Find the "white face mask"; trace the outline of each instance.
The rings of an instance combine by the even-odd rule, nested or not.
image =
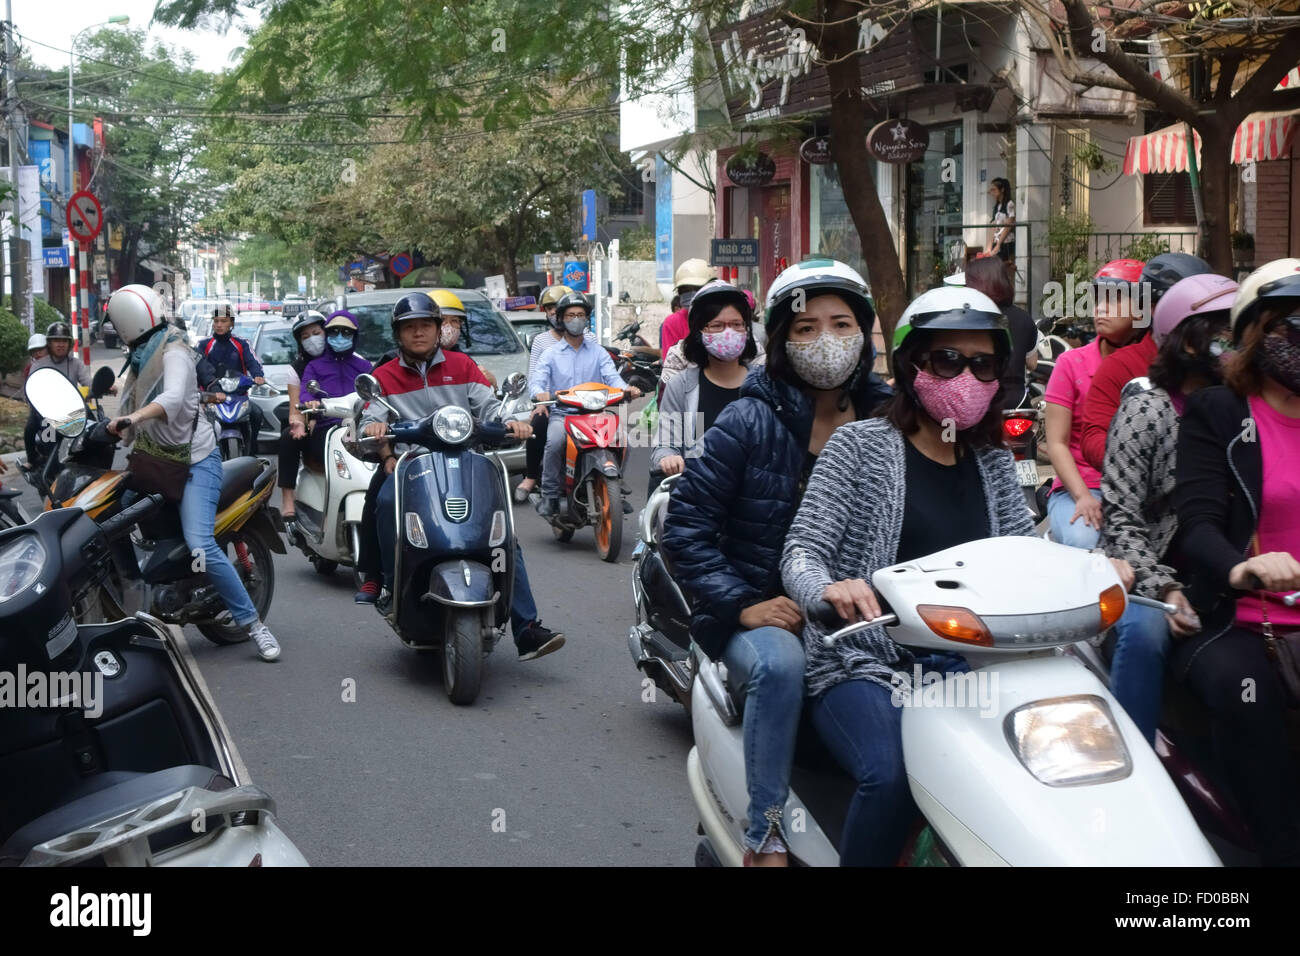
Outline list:
[[[310,356],[317,357],[324,353],[325,345],[325,336],[322,334],[314,334],[304,338],[301,343],[303,351]]]
[[[861,360],[865,338],[864,334],[860,331],[848,336],[839,336],[829,332],[824,332],[811,342],[786,341],[785,346],[787,359],[798,376],[814,388],[822,390],[834,389],[843,384]]]
[[[582,334],[588,327],[588,319],[584,317],[582,318],[565,319],[564,324],[566,331],[571,335],[577,336]]]

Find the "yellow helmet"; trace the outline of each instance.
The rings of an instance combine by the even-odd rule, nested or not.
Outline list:
[[[539,304],[543,309],[556,303],[565,295],[572,293],[574,290],[562,284],[556,284],[549,287],[542,293]]]
[[[438,306],[443,316],[457,316],[462,318],[466,317],[467,312],[460,298],[448,290],[439,289],[431,292],[431,297]]]

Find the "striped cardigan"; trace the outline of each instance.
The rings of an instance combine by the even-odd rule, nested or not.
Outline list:
[[[845,424],[836,430],[818,458],[800,506],[786,538],[781,568],[786,593],[806,612],[832,582],[856,578],[869,581],[874,571],[895,564],[902,527],[906,492],[904,436],[887,421],[879,418]],[[844,681],[865,678],[890,687],[895,672],[908,672],[913,658],[907,649],[895,643],[881,626],[862,631],[827,648],[821,643],[827,629],[808,621],[803,630],[807,667],[806,692],[813,697]],[[1032,535],[1035,530],[1015,473],[1012,455],[1004,448],[984,448],[975,452],[987,505],[991,536]]]

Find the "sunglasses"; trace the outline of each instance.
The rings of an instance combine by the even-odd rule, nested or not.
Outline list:
[[[919,354],[917,359],[924,365],[928,364],[929,370],[940,378],[949,379],[957,377],[968,366],[976,379],[982,382],[993,382],[999,377],[1000,365],[997,356],[991,353],[978,353],[968,357],[954,348],[942,348]]]
[[[1300,313],[1278,319],[1271,323],[1266,330],[1267,334],[1280,331],[1284,333],[1291,344],[1300,348]]]

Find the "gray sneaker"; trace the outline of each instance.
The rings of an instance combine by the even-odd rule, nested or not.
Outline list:
[[[249,636],[257,646],[259,656],[266,661],[275,661],[280,657],[281,649],[276,639],[264,623],[259,620],[249,626]]]

